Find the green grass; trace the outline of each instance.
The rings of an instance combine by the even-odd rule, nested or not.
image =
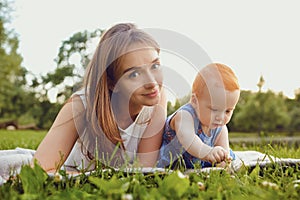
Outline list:
[[[230,173],[226,171],[212,171],[210,174],[197,171],[184,175],[179,171],[175,171],[171,173],[163,173],[159,172],[152,174],[143,174],[138,172],[133,174],[116,171],[113,169],[98,167],[91,175],[87,176],[83,174],[77,177],[67,178],[65,171],[59,171],[59,174],[54,177],[50,177],[37,165],[33,168],[27,166],[23,167],[20,174],[11,178],[8,182],[0,186],[0,199],[110,199],[238,199],[299,199],[300,193],[300,166],[281,166],[274,164],[264,168],[244,169],[234,173]],[[0,149],[7,149],[19,147],[36,149],[46,132],[44,131],[0,131]],[[257,145],[241,143],[236,143],[232,144],[232,150],[256,150],[273,155],[284,157],[300,158],[300,149],[295,145],[289,145],[286,143],[272,145],[265,141],[265,143]]]
[[[0,148],[1,150],[6,149],[13,149],[17,147],[27,148],[32,149],[36,149],[41,141],[44,137],[46,133],[46,131],[42,131],[24,130],[17,130],[13,131],[5,130],[0,130],[0,139],[1,137],[0,144]]]
[[[229,132],[229,137],[235,138],[248,137],[252,138],[259,137],[258,133],[256,132]],[[276,138],[281,137],[287,137],[292,135],[286,132],[262,132],[261,135],[263,137],[272,137]],[[296,132],[292,134],[294,135],[293,136],[299,137],[300,135],[300,133]]]

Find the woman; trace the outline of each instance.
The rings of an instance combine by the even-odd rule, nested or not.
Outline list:
[[[161,145],[162,131],[166,115],[166,100],[162,85],[162,71],[159,58],[160,47],[151,36],[130,23],[121,23],[112,27],[105,32],[100,41],[93,57],[87,69],[83,88],[72,96],[59,112],[51,128],[39,146],[34,157],[45,171],[53,171],[59,169],[63,164],[88,169],[94,168],[96,161],[109,166],[118,167],[128,164],[133,164],[136,160],[139,166],[152,167],[156,165],[158,152]]]

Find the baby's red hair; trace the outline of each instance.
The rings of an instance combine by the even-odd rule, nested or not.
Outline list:
[[[237,90],[241,89],[240,88],[237,77],[231,68],[223,64],[217,63],[211,63],[198,72],[198,73],[193,83],[192,89],[192,93],[195,93],[199,98],[201,95],[201,93],[206,85],[207,88],[207,81],[212,79],[218,82],[218,79],[222,80],[225,90],[232,91]]]

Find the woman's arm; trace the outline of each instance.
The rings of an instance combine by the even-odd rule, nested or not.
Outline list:
[[[79,113],[78,110],[84,110],[83,105],[79,97],[74,97],[64,105],[58,114],[52,126],[45,137],[40,144],[34,156],[34,157],[45,171],[54,171],[60,167],[64,163],[70,152],[78,137],[78,133],[77,130],[78,126],[75,126],[74,116],[79,117],[79,115],[74,113]]]
[[[145,167],[151,167],[155,166],[157,161],[159,150],[161,146],[162,139],[162,135],[166,118],[167,109],[166,96],[165,92],[162,88],[160,103],[155,106],[152,114],[151,119],[143,135],[143,138],[141,138],[138,148],[138,160],[141,165]]]

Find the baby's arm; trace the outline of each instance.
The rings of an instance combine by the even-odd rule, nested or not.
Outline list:
[[[187,151],[187,152],[191,154],[191,155],[203,160],[208,161],[212,163],[220,162],[226,159],[227,153],[227,151],[222,147],[221,146],[211,147],[203,143],[199,137],[195,134],[194,123],[194,121],[190,113],[186,112],[188,111],[178,111],[171,121],[170,123],[171,127],[175,130],[179,141]]]
[[[229,146],[228,131],[227,127],[225,124],[222,128],[220,133],[215,143],[215,146],[220,146],[224,148],[227,152],[226,156],[226,160],[224,161],[227,161],[221,164],[223,165],[227,165],[225,164],[231,161],[232,159],[229,154],[229,150],[230,150]]]
[[[219,135],[216,140],[215,145],[216,146],[220,146],[224,148],[225,150],[229,152],[229,143],[228,134],[228,130],[226,125],[224,125],[224,127],[223,125]]]

